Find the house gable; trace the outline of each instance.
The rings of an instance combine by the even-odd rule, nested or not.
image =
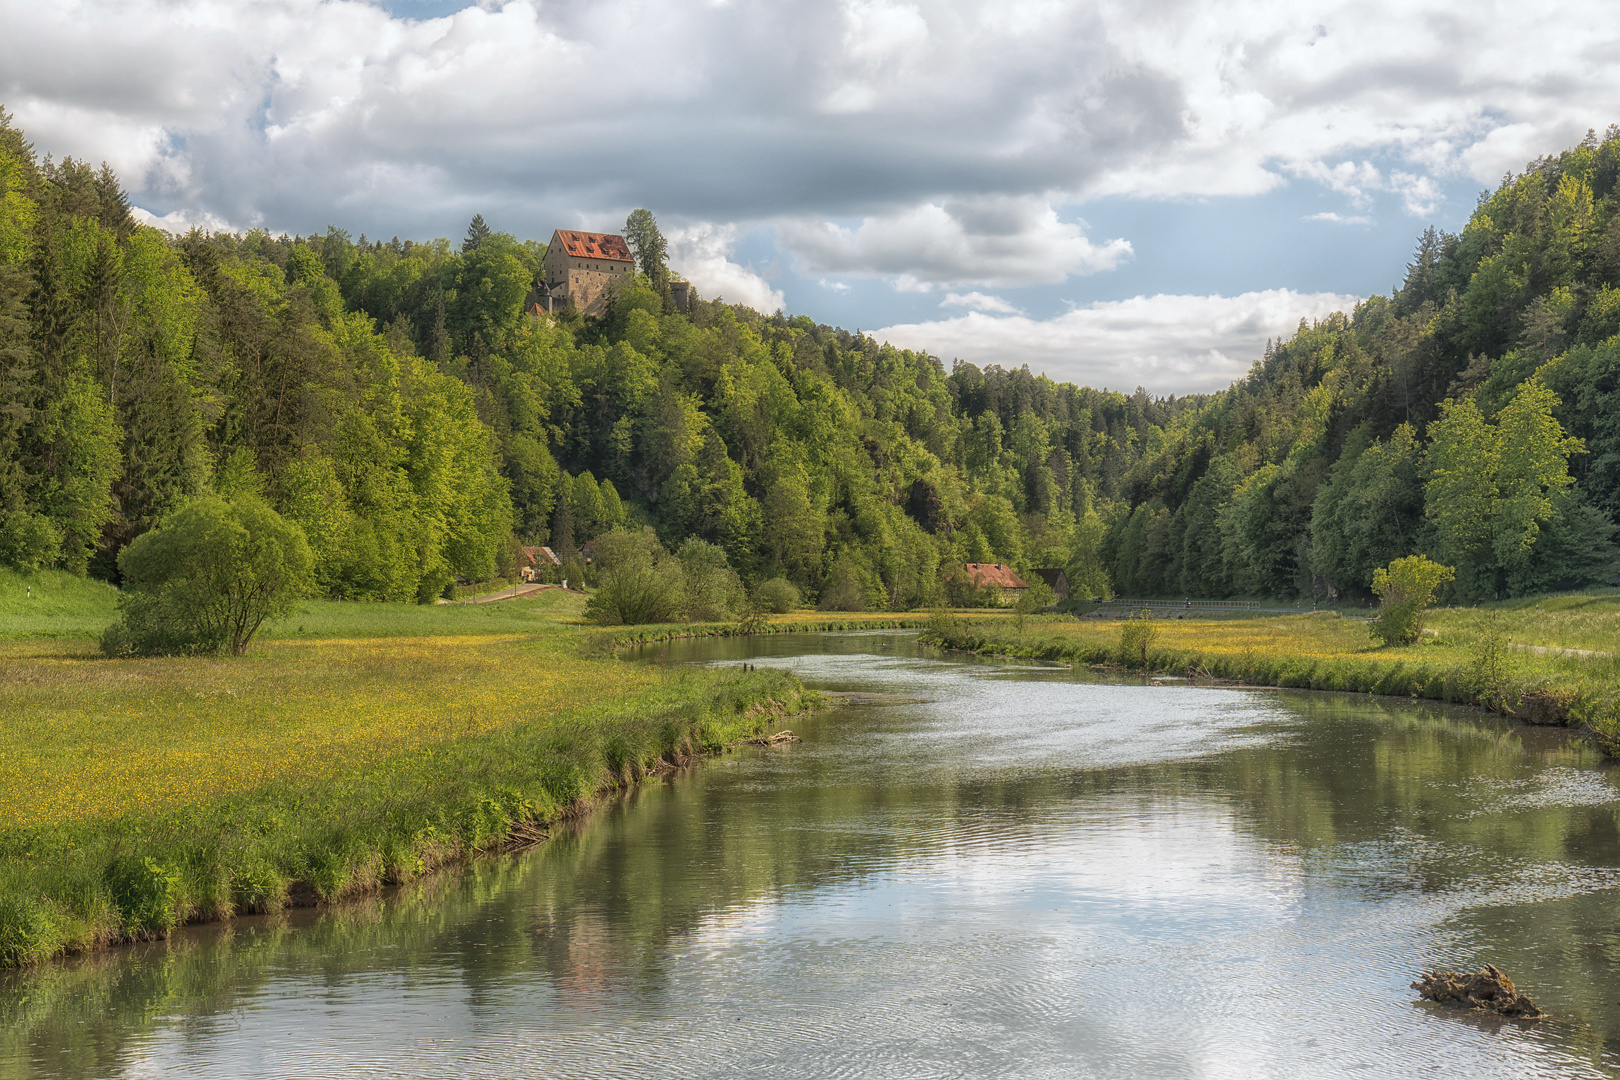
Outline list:
[[[1069,599],[1071,594],[1065,571],[1061,568],[1033,568],[1030,572],[1051,588],[1055,598],[1060,603]]]

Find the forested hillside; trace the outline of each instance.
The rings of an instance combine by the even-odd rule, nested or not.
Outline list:
[[[1456,567],[1464,597],[1504,595],[1612,579],[1620,495],[1620,219],[1616,212],[1620,132],[1535,163],[1484,200],[1461,236],[1425,233],[1403,286],[1270,347],[1247,379],[1218,395],[1180,398],[1106,392],[902,350],[797,317],[768,316],[714,299],[675,311],[650,216],[632,234],[643,269],[602,320],[524,312],[545,248],[474,223],[461,243],[372,242],[332,228],[320,236],[165,234],[135,224],[115,176],[77,161],[40,161],[0,112],[0,561],[20,568],[57,566],[116,580],[118,551],[196,494],[256,491],[305,530],[316,557],[319,588],[335,598],[432,600],[456,577],[482,579],[509,563],[515,542],[546,542],[566,551],[620,524],[650,524],[672,550],[693,536],[718,545],[747,582],[785,575],[813,597],[898,608],[977,599],[959,570],[965,561],[1068,567],[1077,592],[1365,597],[1374,567],[1418,550]]]
[[[1460,236],[1426,231],[1394,296],[1369,298],[1348,315],[1333,315],[1268,348],[1247,379],[1171,423],[1131,468],[1121,496],[1132,508],[1114,512],[1104,551],[1116,588],[1123,592],[1366,596],[1373,568],[1405,554],[1424,553],[1458,569],[1457,592],[1465,599],[1517,595],[1616,579],[1615,521],[1620,512],[1620,256],[1620,129],[1612,127],[1601,142],[1591,135],[1576,148],[1538,160],[1485,195]]]

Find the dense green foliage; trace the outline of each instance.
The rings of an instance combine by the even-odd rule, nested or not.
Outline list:
[[[603,625],[635,625],[683,620],[697,622],[725,621],[744,608],[747,599],[741,580],[729,565],[724,549],[693,536],[673,555],[665,550],[651,526],[637,530],[618,528],[600,537],[595,545],[598,570],[597,590],[587,603],[586,616]]]
[[[1422,555],[1394,559],[1387,568],[1380,568],[1373,573],[1372,591],[1380,600],[1380,612],[1373,622],[1373,635],[1386,644],[1407,645],[1419,641],[1423,634],[1423,617],[1441,586],[1456,577],[1453,568],[1436,563]]]
[[[39,165],[17,131],[0,121],[0,493],[0,559],[19,568],[54,566],[116,578],[118,552],[168,514],[206,492],[258,491],[310,537],[320,588],[334,597],[429,600],[456,574],[488,575],[505,552],[512,517],[508,488],[467,384],[440,371],[397,332],[384,335],[365,314],[348,311],[315,246],[194,234],[177,242],[135,223],[113,176],[70,160]]]
[[[792,611],[800,606],[802,600],[799,589],[784,578],[773,578],[760,583],[755,592],[755,598],[757,605],[762,612],[769,614],[782,614]]]
[[[109,656],[148,655],[226,651],[240,656],[265,619],[289,614],[310,586],[313,558],[302,532],[255,496],[245,494],[230,502],[215,496],[197,498],[134,541],[118,557],[126,585],[119,601],[120,619],[101,636],[102,649]]]
[[[1458,592],[1465,598],[1519,595],[1615,579],[1615,517],[1620,508],[1620,337],[1620,130],[1609,134],[1535,163],[1483,197],[1462,235],[1424,234],[1401,288],[1307,327],[1269,349],[1247,379],[1164,425],[1154,446],[1129,470],[1121,493],[1132,509],[1116,509],[1105,546],[1116,587],[1127,592],[1366,597],[1375,567],[1419,551],[1456,567]]]
[[[1028,371],[953,364],[811,322],[696,298],[681,312],[671,303],[663,237],[645,210],[626,224],[643,271],[616,293],[605,318],[537,315],[529,304],[545,251],[475,220],[462,244],[355,240],[336,228],[311,236],[164,235],[134,225],[114,177],[74,162],[36,164],[20,134],[5,126],[0,162],[0,562],[116,576],[117,552],[170,511],[208,490],[254,489],[309,536],[320,593],[358,600],[431,600],[455,577],[480,578],[505,567],[513,541],[548,543],[563,556],[620,526],[652,527],[666,552],[697,539],[717,548],[748,586],[779,577],[826,610],[901,609],[977,601],[964,561],[1066,568],[1075,594],[1369,598],[1374,569],[1419,552],[1453,566],[1464,598],[1520,595],[1614,579],[1620,488],[1620,132],[1536,162],[1485,197],[1460,236],[1426,232],[1401,286],[1269,346],[1248,377],[1217,395],[1155,398],[1057,383]]]

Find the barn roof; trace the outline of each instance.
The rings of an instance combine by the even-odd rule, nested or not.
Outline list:
[[[966,569],[976,586],[991,586],[1007,589],[1023,589],[1029,587],[1009,565],[997,563],[966,563]]]
[[[626,240],[622,235],[594,233],[558,229],[555,233],[556,240],[568,255],[576,257],[629,262],[634,261]]]
[[[1032,568],[1030,572],[1042,580],[1046,584],[1054,589],[1058,588],[1060,582],[1066,583],[1066,572],[1061,568]]]

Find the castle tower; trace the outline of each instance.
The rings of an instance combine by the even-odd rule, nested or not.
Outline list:
[[[552,305],[563,301],[586,314],[599,315],[605,313],[610,292],[635,274],[635,261],[623,235],[560,230],[554,231],[543,265],[544,283]]]

